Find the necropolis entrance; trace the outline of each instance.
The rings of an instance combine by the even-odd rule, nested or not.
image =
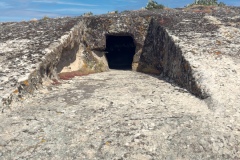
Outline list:
[[[110,69],[131,69],[132,67],[133,57],[135,53],[135,48],[136,48],[132,37],[130,36],[117,36],[107,35],[106,38],[106,56],[108,63]]]

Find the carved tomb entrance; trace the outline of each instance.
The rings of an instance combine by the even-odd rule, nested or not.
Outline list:
[[[135,53],[135,50],[136,46],[135,46],[133,38],[130,36],[121,36],[107,35],[106,38],[106,56],[108,63],[110,69],[131,69],[132,67],[133,57]]]

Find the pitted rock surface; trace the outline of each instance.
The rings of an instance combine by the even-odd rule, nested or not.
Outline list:
[[[112,70],[109,72],[101,73],[75,78],[69,81],[64,81],[61,85],[53,86],[39,90],[35,97],[14,105],[1,116],[0,132],[0,155],[2,159],[116,159],[231,159],[239,159],[239,152],[240,128],[239,124],[240,112],[239,108],[233,112],[226,111],[218,112],[213,112],[209,110],[206,103],[193,96],[184,90],[167,82],[159,77],[144,74],[130,71],[120,71]]]
[[[240,110],[240,49],[240,9],[236,7],[215,7],[209,12],[191,9],[151,11],[137,11],[86,17],[51,19],[27,22],[13,23],[0,23],[0,100],[4,103],[0,105],[1,112],[0,121],[0,158],[5,159],[77,159],[240,159],[240,128],[239,124]],[[106,58],[106,35],[131,36],[136,46],[135,54],[133,58],[132,71],[115,71],[105,72],[109,70]],[[67,76],[74,74],[79,75],[92,73],[103,72],[75,78],[65,81],[61,80],[60,74]],[[149,75],[133,71],[137,71],[155,75]]]

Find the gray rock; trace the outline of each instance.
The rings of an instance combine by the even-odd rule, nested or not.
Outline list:
[[[6,141],[4,141],[0,136],[0,147],[5,147],[7,145]]]
[[[1,73],[5,78],[0,81],[0,85],[5,88],[0,93],[2,104],[0,104],[1,113],[0,120],[2,128],[0,144],[0,150],[5,159],[47,159],[191,159],[239,159],[239,116],[240,80],[239,40],[240,26],[237,17],[240,13],[240,9],[236,7],[223,8],[213,7],[210,14],[198,13],[193,8],[153,11],[146,10],[85,17],[51,19],[27,22],[9,23],[0,23],[0,43],[0,55]],[[143,74],[130,71],[113,71],[83,76],[92,73],[109,71],[109,62],[106,57],[107,51],[107,44],[106,35],[119,36],[129,36],[133,39],[133,43],[125,44],[125,47],[136,46],[132,62],[132,70],[147,73]],[[124,45],[119,46],[114,44],[116,48],[121,49]]]
[[[0,137],[7,140],[7,144],[3,141],[5,147],[0,149],[4,158],[11,156],[16,157],[37,159],[42,158],[53,158],[68,159],[85,157],[85,159],[118,159],[122,157],[126,159],[164,159],[168,158],[173,159],[178,159],[182,158],[189,159],[226,159],[230,159],[239,158],[239,143],[240,135],[237,129],[239,118],[239,107],[234,114],[224,110],[220,112],[210,110],[205,102],[197,98],[188,92],[183,92],[165,81],[152,76],[136,72],[111,70],[110,72],[99,73],[81,77],[76,77],[69,82],[63,81],[61,85],[55,86],[50,86],[54,89],[46,93],[46,89],[39,89],[35,97],[29,98],[25,101],[12,104],[11,111],[2,113],[0,118],[1,124],[4,128],[0,133]],[[92,94],[86,98],[85,94]],[[135,79],[135,83],[132,83],[132,79]],[[79,97],[74,100],[73,97]],[[156,94],[148,94],[153,92]]]

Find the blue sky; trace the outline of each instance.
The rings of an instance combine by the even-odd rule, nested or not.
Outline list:
[[[130,10],[136,10],[146,6],[148,0],[0,0],[0,22],[7,21],[18,21],[29,20],[35,18],[39,19],[45,16],[52,17],[75,16],[77,16],[91,11],[95,14],[101,14],[109,12],[107,11],[112,11],[119,10],[117,11]],[[156,0],[159,4],[163,4],[168,7],[172,8],[181,7],[185,6],[185,5],[193,2],[195,0]],[[240,0],[221,0],[228,5],[236,6],[240,6]]]

